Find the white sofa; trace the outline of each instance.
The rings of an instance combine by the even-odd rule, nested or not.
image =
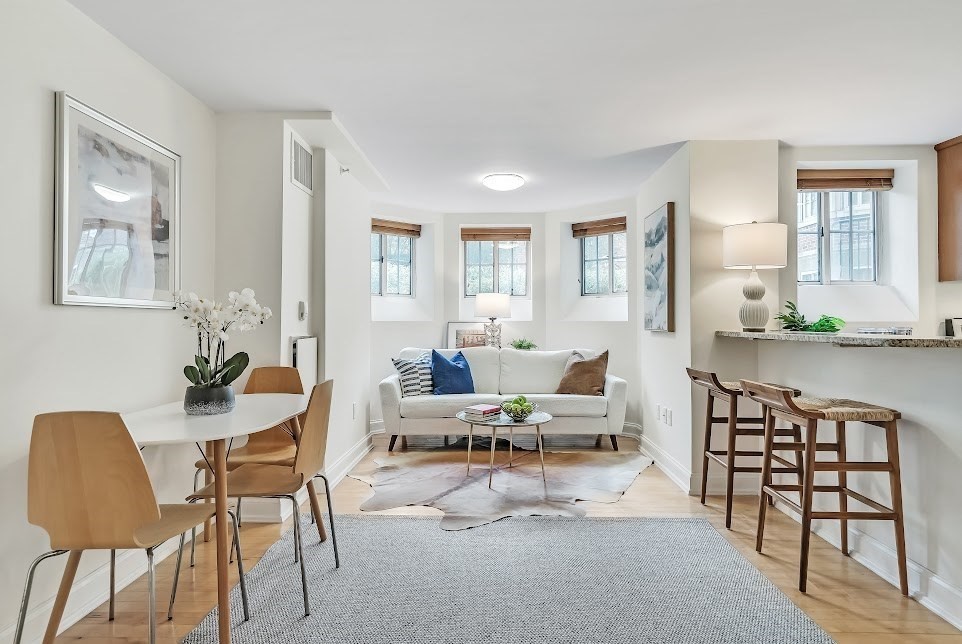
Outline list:
[[[627,382],[608,373],[602,397],[556,394],[568,360],[575,350],[553,351],[523,351],[510,348],[475,347],[461,349],[470,367],[475,389],[474,394],[429,395],[402,397],[399,377],[396,373],[382,380],[379,386],[385,432],[392,436],[389,450],[393,448],[397,436],[416,435],[454,435],[466,433],[467,426],[455,418],[456,413],[469,405],[485,403],[496,405],[521,393],[555,418],[544,428],[545,434],[609,434],[613,449],[617,449],[617,436],[623,432],[627,400]],[[412,359],[431,349],[404,348],[398,358]],[[439,350],[448,359],[457,353],[457,349]],[[594,357],[593,351],[577,350],[587,357]]]

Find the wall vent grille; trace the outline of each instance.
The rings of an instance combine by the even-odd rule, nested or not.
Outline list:
[[[291,179],[292,183],[310,194],[313,194],[313,157],[311,151],[294,136],[292,134],[291,147]]]

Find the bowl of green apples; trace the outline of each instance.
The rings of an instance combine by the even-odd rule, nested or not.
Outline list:
[[[501,405],[501,410],[514,421],[519,423],[523,422],[533,413],[537,410],[537,405],[528,402],[525,396],[520,395],[509,401],[504,401]]]

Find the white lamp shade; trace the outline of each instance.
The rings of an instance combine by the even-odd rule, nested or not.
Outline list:
[[[506,294],[494,293],[478,293],[475,299],[475,316],[486,318],[510,318],[511,311],[510,302],[510,296]]]
[[[782,268],[787,265],[787,225],[779,223],[752,223],[727,226],[722,229],[723,262],[724,267],[730,269],[763,269]]]

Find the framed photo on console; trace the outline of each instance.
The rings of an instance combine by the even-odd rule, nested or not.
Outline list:
[[[180,156],[169,149],[62,92],[58,92],[56,145],[55,304],[129,307],[172,308],[175,291],[179,290],[180,234]]]
[[[486,346],[486,337],[482,323],[448,322],[447,327],[447,339],[446,348],[451,349],[457,349],[480,346]]]

